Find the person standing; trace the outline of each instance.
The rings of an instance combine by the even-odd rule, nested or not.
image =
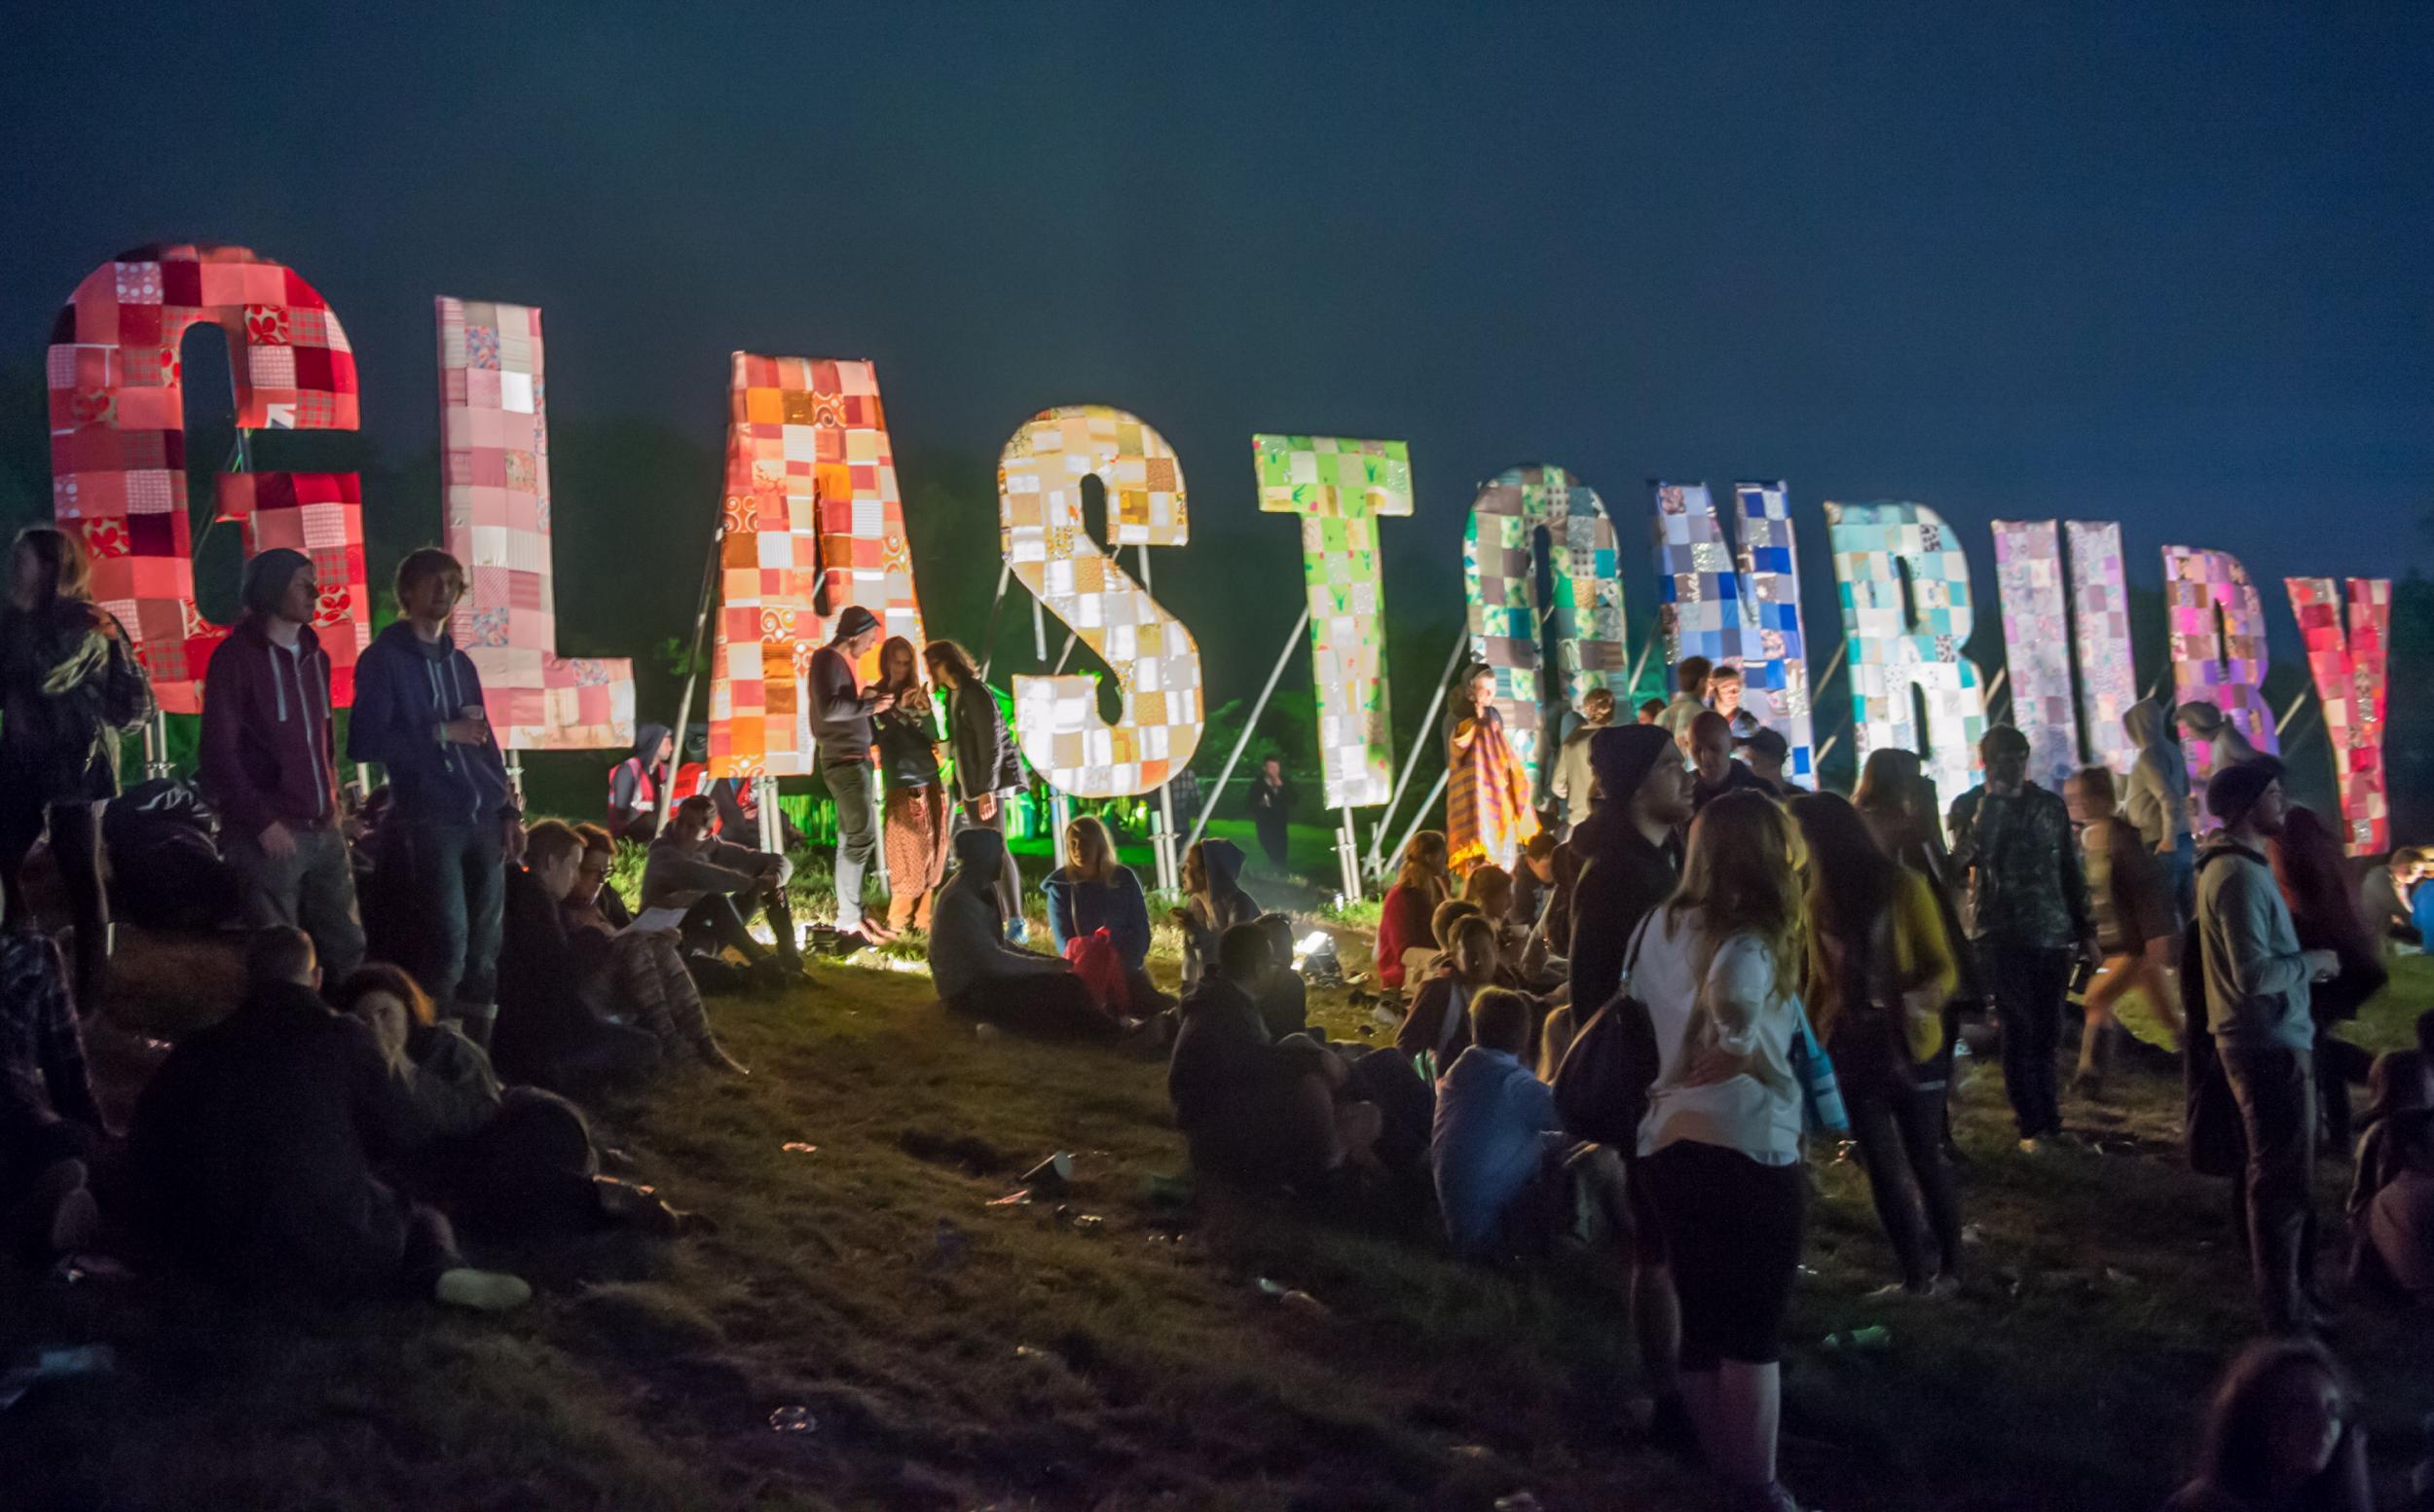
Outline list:
[[[1451,870],[1459,877],[1484,861],[1510,869],[1519,848],[1540,828],[1530,801],[1530,784],[1506,737],[1502,719],[1493,702],[1495,676],[1490,667],[1474,664],[1464,676],[1455,707],[1447,717],[1445,734],[1449,771],[1448,827]]]
[[[2347,1153],[2353,1145],[2352,1113],[2348,1088],[2365,1084],[2373,1061],[2370,1052],[2335,1032],[2341,1023],[2356,1018],[2362,1007],[2385,986],[2390,977],[2365,921],[2360,917],[2342,842],[2334,828],[2308,807],[2287,804],[2283,829],[2270,844],[2269,860],[2303,949],[2329,949],[2339,962],[2336,975],[2310,991],[2310,1010],[2317,1026],[2312,1055],[2323,1142],[2332,1151]]]
[[[1590,746],[1598,731],[1611,725],[1616,707],[1613,691],[1601,685],[1588,691],[1581,700],[1582,724],[1565,738],[1556,760],[1549,790],[1555,800],[1559,826],[1558,838],[1564,838],[1590,817],[1596,806],[1597,794],[1590,759]]]
[[[89,559],[77,538],[45,525],[20,530],[16,541],[5,608],[0,608],[0,895],[10,918],[29,922],[34,918],[20,886],[23,861],[47,828],[74,925],[73,974],[77,1000],[88,1014],[101,1007],[110,954],[110,914],[102,883],[97,805],[118,792],[119,734],[148,719],[154,707],[148,682],[124,626],[91,599]]]
[[[1694,813],[1725,793],[1740,791],[1754,791],[1770,797],[1780,797],[1779,793],[1733,756],[1734,741],[1730,719],[1715,711],[1705,709],[1691,719],[1687,748],[1697,774],[1692,799]]]
[[[2305,950],[2266,856],[2266,846],[2285,826],[2280,761],[2261,756],[2223,768],[2206,785],[2207,808],[2225,828],[2222,840],[2201,862],[2197,879],[2197,927],[2207,1008],[2206,1025],[2237,1110],[2247,1162],[2239,1195],[2257,1296],[2268,1329],[2290,1333],[2321,1321],[2310,1297],[2305,1233],[2309,1220],[2310,1161],[2317,1119],[2311,1056],[2315,1028],[2310,1009],[2311,983],[2332,979],[2340,964],[2331,949]]]
[[[2003,1070],[2023,1154],[2033,1154],[2061,1129],[2056,1053],[2075,949],[2091,967],[2099,959],[2093,915],[2063,798],[2026,779],[2030,749],[2026,736],[2011,726],[1997,726],[1979,742],[1985,783],[1956,797],[1949,818],[1954,870],[1969,879],[1973,936],[2001,1027]]]
[[[394,797],[381,830],[380,895],[403,915],[383,936],[444,1011],[462,1020],[469,1038],[486,1045],[496,1010],[497,968],[504,902],[503,865],[522,845],[521,817],[498,747],[487,719],[478,671],[450,636],[449,617],[466,583],[462,566],[437,547],[410,552],[395,572],[394,590],[402,617],[380,634],[359,659],[348,745],[348,759],[384,763]]]
[[[953,641],[936,641],[923,653],[933,681],[946,690],[948,741],[954,768],[954,799],[962,806],[958,827],[977,826],[1005,832],[1005,795],[1027,785],[1019,754],[1001,710],[965,648]],[[1009,851],[999,847],[1002,874],[998,889],[999,916],[1017,941],[1028,933],[1021,908],[1020,875]]]
[[[311,559],[293,549],[274,548],[250,559],[243,578],[244,616],[212,657],[205,676],[200,761],[202,781],[222,817],[222,854],[242,877],[254,927],[280,925],[304,929],[333,980],[350,977],[365,958],[365,940],[349,848],[341,829],[330,694],[330,663],[310,624],[320,599]]]
[[[1657,721],[1686,754],[1691,719],[1706,709],[1706,697],[1713,667],[1711,659],[1692,655],[1678,662],[1675,668],[1676,693],[1657,716]]]
[[[2133,704],[2122,718],[2122,728],[2138,751],[2122,798],[2121,817],[2134,827],[2145,846],[2162,860],[2177,926],[2186,924],[2194,911],[2195,843],[2191,825],[2189,767],[2173,699],[2165,693]]]
[[[891,933],[929,928],[934,891],[943,881],[948,851],[947,803],[939,761],[938,728],[932,701],[921,681],[918,656],[907,638],[889,638],[881,647],[879,693],[893,704],[875,719],[883,791],[883,825],[890,898],[887,927]]]
[[[2165,865],[2170,853],[2159,854],[2116,810],[2114,777],[2109,768],[2091,765],[2066,782],[2066,804],[2082,827],[2080,840],[2103,968],[2084,993],[2084,1023],[2073,1093],[2093,1096],[2100,1092],[2123,1032],[2113,1007],[2136,986],[2175,1039],[2183,1033],[2177,991],[2167,972],[2178,946],[2174,907]]]
[[[1724,718],[1736,742],[1754,733],[1761,727],[1761,719],[1745,702],[1746,688],[1742,670],[1738,665],[1726,664],[1713,669],[1708,681],[1707,701],[1711,710]]]
[[[837,831],[834,870],[836,906],[835,927],[839,935],[872,940],[892,939],[895,932],[865,918],[862,897],[865,876],[877,848],[878,822],[872,794],[873,718],[892,710],[895,700],[881,689],[862,690],[855,664],[880,642],[879,621],[867,608],[855,604],[841,610],[831,640],[813,653],[805,678],[819,772],[835,805]]]
[[[1263,761],[1260,775],[1253,784],[1249,798],[1256,838],[1272,873],[1280,877],[1289,875],[1289,825],[1296,794],[1284,777],[1280,758],[1270,756]]]

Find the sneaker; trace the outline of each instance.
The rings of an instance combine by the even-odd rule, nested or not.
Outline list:
[[[1898,1281],[1883,1285],[1866,1293],[1864,1298],[1871,1301],[1892,1301],[1913,1296],[1925,1296],[1930,1294],[1928,1289],[1913,1287],[1906,1282]]]
[[[442,1304],[484,1311],[505,1311],[521,1307],[530,1301],[533,1291],[528,1283],[515,1275],[459,1266],[442,1272],[434,1285],[433,1298]]]
[[[1946,1301],[1958,1298],[1962,1291],[1962,1281],[1959,1276],[1948,1273],[1936,1275],[1924,1295],[1930,1301]]]

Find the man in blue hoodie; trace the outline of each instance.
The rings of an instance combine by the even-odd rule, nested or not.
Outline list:
[[[383,762],[394,798],[381,833],[382,899],[393,902],[402,916],[391,934],[422,986],[461,1019],[474,1038],[485,1041],[494,1014],[504,892],[503,865],[521,841],[520,818],[500,752],[486,719],[478,673],[448,633],[449,616],[465,586],[464,569],[443,550],[426,547],[410,554],[396,569],[395,591],[402,617],[378,636],[358,660],[348,754],[350,760]]]

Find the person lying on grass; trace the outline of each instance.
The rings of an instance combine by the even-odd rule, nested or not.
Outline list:
[[[166,1250],[191,1268],[247,1289],[304,1289],[337,1298],[417,1295],[464,1308],[499,1311],[528,1302],[531,1288],[517,1276],[468,1267],[442,1213],[405,1198],[374,1176],[375,1162],[400,1157],[433,1137],[427,1116],[366,1024],[332,1012],[319,997],[320,971],[309,938],[291,927],[259,931],[246,949],[247,999],[234,1014],[178,1042],[136,1105],[131,1146],[146,1217]]]
[[[1006,940],[1000,887],[1007,855],[1003,836],[995,830],[974,827],[954,836],[955,871],[936,897],[926,954],[936,989],[949,1010],[1005,1027],[1046,1036],[1107,1039],[1123,1036],[1131,1025],[1098,1007],[1088,987],[1064,960],[1025,950]]]

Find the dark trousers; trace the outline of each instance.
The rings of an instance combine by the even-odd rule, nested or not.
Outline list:
[[[754,912],[766,917],[776,940],[775,950],[780,961],[799,963],[799,947],[785,890],[771,886],[750,893],[733,895],[712,894],[705,896],[684,915],[680,927],[687,947],[708,948],[707,953],[716,953],[717,948],[731,948],[751,961],[761,960],[768,947],[752,938],[747,926]]]
[[[497,996],[497,962],[501,940],[504,894],[503,855],[500,829],[497,823],[450,826],[393,821],[383,829],[383,901],[399,912],[398,926],[383,932],[444,1014],[479,1007],[485,1025]]]
[[[2305,1289],[2309,1279],[2310,1170],[2315,1129],[2315,1091],[2309,1052],[2278,1049],[2221,1051],[2222,1065],[2239,1112],[2247,1156],[2239,1198],[2258,1301],[2268,1329],[2290,1330],[2306,1316]]]
[[[1848,1113],[1877,1215],[1895,1251],[1906,1285],[1923,1288],[1939,1272],[1958,1277],[1962,1261],[1961,1216],[1955,1182],[1941,1150],[1946,1088],[1937,1085],[1846,1097]]]
[[[20,884],[23,863],[48,824],[53,856],[75,926],[74,988],[80,1012],[89,1014],[97,1009],[106,990],[109,954],[109,912],[101,876],[99,821],[93,804],[87,801],[46,804],[0,792],[0,890],[10,921],[31,921],[33,917]]]
[[[1272,869],[1280,876],[1289,871],[1289,834],[1287,822],[1281,817],[1272,818],[1255,815],[1255,833],[1257,841]]]
[[[1099,1009],[1082,978],[1068,972],[991,977],[947,1000],[949,1009],[1012,1029],[1047,1038],[1114,1038],[1122,1027],[1115,1017]]]
[[[1980,943],[1979,953],[2001,1027],[2001,1058],[2007,1094],[2022,1139],[2057,1133],[2061,1126],[2056,1060],[2062,1011],[2069,985],[2071,952],[2065,948]]]
[[[1021,917],[1021,880],[1019,870],[1009,850],[998,889],[1001,917],[1011,922]],[[1000,793],[994,812],[986,820],[977,816],[976,804],[968,801],[961,805],[960,817],[954,829],[982,828],[1004,833],[1007,796]]]

